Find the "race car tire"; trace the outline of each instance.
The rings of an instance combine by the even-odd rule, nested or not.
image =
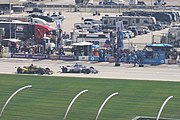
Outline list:
[[[86,69],[85,73],[88,74],[90,73],[90,70],[88,69]]]
[[[50,75],[52,75],[54,72],[50,70],[47,74]]]
[[[92,69],[94,69],[94,67],[89,67]]]
[[[37,75],[38,74],[42,75],[46,72],[42,69],[38,69],[37,71]]]
[[[62,68],[62,73],[67,73],[67,68],[65,67]]]
[[[99,72],[96,70],[94,70],[93,73],[96,74]]]
[[[17,73],[22,73],[22,69],[20,68],[18,68],[17,71]]]
[[[50,71],[50,69],[49,68],[45,68],[46,71]]]
[[[139,63],[139,67],[144,67],[144,65],[140,64]]]

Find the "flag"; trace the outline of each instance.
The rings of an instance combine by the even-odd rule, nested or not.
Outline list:
[[[56,20],[56,26],[58,30],[61,29],[62,29],[62,21],[63,20],[60,19]]]
[[[123,25],[123,21],[120,21],[116,22],[116,32],[121,31],[123,31],[124,27]]]
[[[119,48],[123,49],[123,32],[122,32],[124,28],[123,23],[123,21],[118,21],[117,23],[116,21],[116,25],[117,39],[117,49],[119,49]]]

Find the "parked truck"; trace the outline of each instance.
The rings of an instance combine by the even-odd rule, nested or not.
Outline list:
[[[74,28],[79,29],[88,29],[97,28],[98,29],[100,25],[98,24],[96,24],[91,21],[86,21],[83,23],[76,23],[74,24]]]
[[[171,27],[173,28],[169,28],[168,33],[168,37],[166,38],[168,38],[166,42],[167,43],[171,44],[177,47],[180,47],[180,27]]]
[[[159,6],[167,5],[165,4],[167,3],[163,0],[155,0],[154,5]]]
[[[1,23],[0,21],[0,28],[4,30],[4,33],[2,37],[5,39],[10,38],[18,38],[22,40],[33,39],[39,43],[41,43],[44,36],[45,34],[47,37],[51,37],[53,29],[52,27],[40,24],[33,24],[30,22],[13,21],[11,22],[2,21]]]

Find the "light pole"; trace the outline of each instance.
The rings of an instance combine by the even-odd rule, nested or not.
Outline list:
[[[9,0],[9,8],[10,14],[9,12],[10,16],[10,26],[9,24],[10,28],[9,26],[10,32],[9,30],[10,34],[10,40],[11,38],[11,0]]]

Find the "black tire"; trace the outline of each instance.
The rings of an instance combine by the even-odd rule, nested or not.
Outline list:
[[[45,75],[45,70],[44,70],[40,68],[40,69],[37,70],[37,74],[43,75],[44,73]]]
[[[81,27],[80,26],[76,26],[77,29],[81,29]]]
[[[49,70],[47,74],[50,75],[54,73],[54,72],[50,70],[50,72]]]
[[[22,69],[19,67],[18,66],[17,73],[22,73]]]
[[[120,66],[120,63],[116,62],[115,61],[115,66]]]
[[[50,69],[49,68],[45,68],[46,71],[50,71]]]
[[[96,70],[94,70],[93,73],[96,74],[99,72]]]
[[[62,68],[62,73],[67,73],[67,68],[65,67]]]
[[[90,69],[94,69],[94,67],[90,67]]]
[[[90,74],[90,70],[88,69],[86,69],[85,73],[88,74]]]
[[[53,71],[48,68],[45,68],[45,73],[49,75],[53,74]]]
[[[144,65],[140,64],[139,63],[139,67],[144,67]]]

